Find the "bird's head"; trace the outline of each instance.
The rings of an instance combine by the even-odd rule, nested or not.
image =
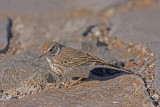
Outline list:
[[[56,55],[57,51],[58,53],[58,47],[59,49],[58,44],[56,41],[50,41],[48,42],[47,42],[42,46],[41,51],[41,57],[40,55],[39,59],[45,56],[52,56]]]

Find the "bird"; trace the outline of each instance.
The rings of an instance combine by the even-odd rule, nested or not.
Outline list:
[[[129,69],[122,67],[110,64],[108,62],[101,59],[96,56],[91,54],[92,53],[87,52],[77,49],[67,46],[64,45],[52,40],[53,41],[49,41],[44,44],[41,49],[41,56],[38,58],[40,59],[43,57],[45,57],[47,60],[53,72],[60,76],[65,76],[73,78],[74,77],[78,77],[78,79],[72,83],[67,86],[72,86],[74,85],[82,79],[88,77],[91,70],[95,68],[102,67],[126,72],[131,73],[131,72]]]

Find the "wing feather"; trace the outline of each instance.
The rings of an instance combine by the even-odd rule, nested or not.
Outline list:
[[[95,62],[102,63],[106,63],[106,62],[102,60],[97,57],[86,52],[74,49],[69,47],[66,47],[62,49],[61,52],[58,53],[54,59],[57,60],[59,60],[55,63],[61,64],[63,66],[77,66],[85,64],[89,64]]]

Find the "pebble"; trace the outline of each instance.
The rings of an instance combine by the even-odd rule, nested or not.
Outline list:
[[[147,75],[147,79],[148,77],[150,73],[149,74],[148,70],[145,70],[145,74]]]
[[[155,60],[152,58],[150,58],[148,61],[149,65],[150,64]]]
[[[92,29],[91,28],[91,32],[92,32],[94,36],[99,37],[101,36],[101,32],[99,28],[95,27]]]
[[[111,102],[115,104],[119,103],[121,102],[116,101]]]
[[[136,57],[137,56],[133,56],[128,59],[130,61],[135,61]]]
[[[144,61],[147,61],[151,58],[149,56],[144,58],[143,57]]]
[[[88,41],[92,41],[92,34],[89,32],[87,35],[87,37]]]
[[[129,61],[125,63],[125,66],[130,68],[134,67],[134,62],[133,61]]]
[[[136,71],[134,67],[133,67],[129,70],[132,70],[130,71],[136,73]]]
[[[148,80],[147,82],[150,84],[154,83],[153,82],[153,80]]]
[[[155,93],[156,94],[152,95],[152,99],[153,97],[157,102],[159,98],[159,95]]]
[[[117,60],[113,59],[112,59],[111,60],[110,59],[108,63],[110,64],[117,65],[118,65],[119,62]]]
[[[139,71],[140,70],[138,66],[134,67],[134,70]]]
[[[147,88],[151,89],[152,87],[152,85],[151,84],[147,84]]]
[[[154,76],[153,73],[150,73],[149,76],[152,81],[153,81],[154,78],[152,77]]]
[[[149,91],[150,95],[153,95],[155,91],[154,89],[149,89]],[[152,97],[153,97],[154,96],[152,96]]]
[[[149,65],[149,67],[154,68],[155,65],[153,63]]]
[[[118,62],[116,59],[115,61],[115,65],[124,67],[124,63],[122,62]]]
[[[138,67],[141,68],[143,66],[144,62],[143,61],[139,61],[141,62],[137,63]]]
[[[150,67],[149,66],[147,71],[150,73],[153,73],[155,71]]]
[[[149,54],[152,56],[154,56],[154,53]]]
[[[158,106],[159,105],[157,101],[152,101],[152,103],[154,106]]]
[[[143,67],[137,72],[141,73],[146,70],[146,69],[147,68]]]

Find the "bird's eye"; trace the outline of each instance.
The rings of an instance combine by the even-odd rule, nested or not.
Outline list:
[[[48,51],[50,53],[48,54],[53,54],[55,50],[52,48]]]
[[[55,46],[53,46],[48,50],[49,54],[55,54],[56,52],[57,51]]]
[[[53,49],[50,49],[49,52],[52,52]]]

